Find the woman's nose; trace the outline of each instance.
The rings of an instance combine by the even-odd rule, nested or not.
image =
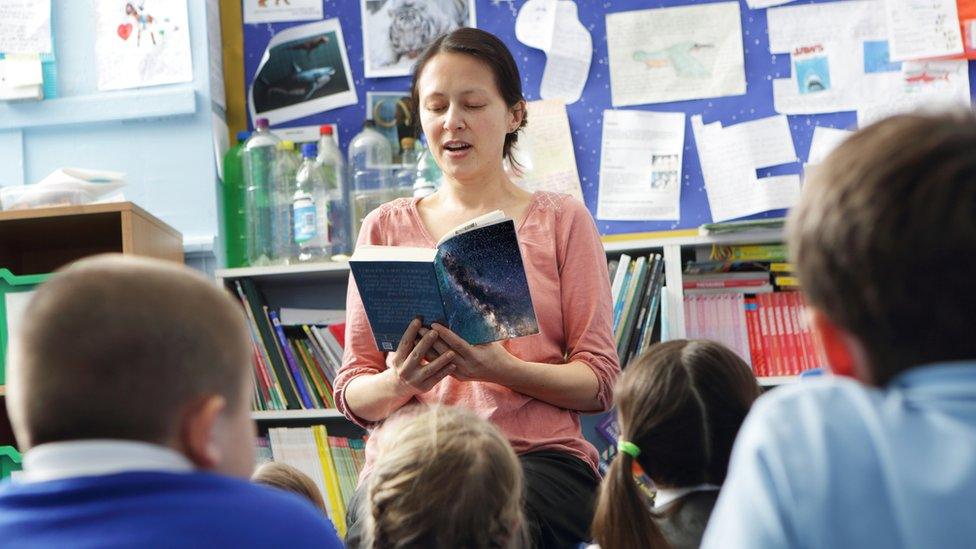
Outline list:
[[[444,120],[444,128],[450,130],[462,129],[464,126],[463,114],[460,108],[451,105],[448,110]]]

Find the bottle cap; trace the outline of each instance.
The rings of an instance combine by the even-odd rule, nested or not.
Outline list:
[[[374,128],[375,126],[375,122],[371,119],[365,119],[363,123],[363,127],[366,128]]]
[[[269,120],[266,118],[257,118],[255,121],[255,127],[259,129],[265,129],[269,128]]]
[[[294,142],[289,140],[285,140],[278,143],[277,146],[277,150],[285,150],[292,151],[295,149]]]
[[[415,145],[415,141],[413,138],[405,137],[400,140],[400,144],[402,149],[408,150],[410,149],[414,149]]]
[[[236,137],[237,143],[242,143],[248,139],[250,137],[251,133],[250,131],[241,131],[237,132]]]
[[[331,135],[333,134],[333,130],[331,126],[327,124],[319,126],[319,132],[320,136],[323,135]]]
[[[302,145],[302,153],[303,157],[308,158],[314,158],[317,154],[317,147],[316,143],[306,143]]]

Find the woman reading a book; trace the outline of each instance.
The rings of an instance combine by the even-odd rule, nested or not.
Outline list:
[[[399,199],[381,206],[365,218],[357,243],[432,248],[443,235],[460,224],[498,209],[515,221],[527,281],[538,326],[538,334],[474,346],[438,323],[426,326],[418,319],[411,324],[393,352],[378,351],[354,280],[349,281],[346,341],[343,365],[334,383],[337,407],[353,421],[369,429],[406,404],[414,402],[463,406],[492,421],[505,435],[519,456],[525,476],[525,513],[528,531],[537,547],[569,547],[586,538],[598,483],[597,452],[581,435],[579,413],[607,410],[619,367],[613,339],[609,279],[605,255],[594,222],[585,205],[565,194],[525,191],[508,179],[503,160],[512,161],[512,147],[526,121],[526,104],[521,91],[521,78],[510,52],[499,39],[483,31],[464,27],[436,40],[417,61],[412,88],[412,102],[444,179],[441,189],[426,198]]]

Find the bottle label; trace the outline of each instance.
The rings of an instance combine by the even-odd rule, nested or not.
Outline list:
[[[303,199],[301,200],[296,200],[293,206],[293,236],[296,243],[301,244],[309,241],[316,237],[317,229],[316,218],[316,214],[314,202],[309,199]]]

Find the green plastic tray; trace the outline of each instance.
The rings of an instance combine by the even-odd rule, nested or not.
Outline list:
[[[7,294],[32,291],[35,287],[49,278],[50,274],[15,275],[5,268],[0,268],[0,386],[5,385],[5,364],[9,330],[8,323]]]
[[[14,447],[8,446],[0,446],[0,479],[9,478],[12,472],[21,470],[22,466],[22,456]]]

